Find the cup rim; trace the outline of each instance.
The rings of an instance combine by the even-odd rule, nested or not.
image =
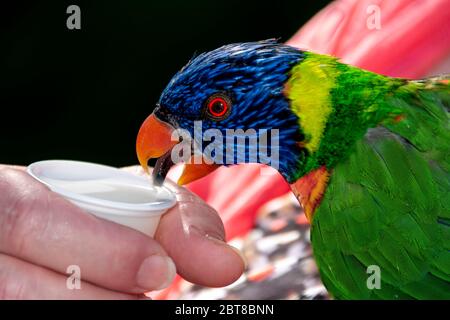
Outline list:
[[[52,191],[60,195],[69,200],[83,203],[87,205],[104,208],[115,209],[115,211],[128,211],[127,213],[121,214],[117,212],[111,212],[112,215],[125,215],[142,216],[142,217],[161,214],[175,205],[176,201],[174,193],[165,186],[151,186],[148,180],[144,178],[111,166],[89,162],[69,160],[44,160],[32,163],[27,168],[27,173],[35,179],[48,187]],[[51,183],[42,178],[37,171],[37,169],[55,165],[64,166],[81,166],[97,167],[102,170],[106,170],[110,171],[112,177],[118,177],[117,181],[127,185],[131,185],[135,188],[140,188],[150,190],[158,190],[163,192],[167,196],[163,199],[150,202],[134,203],[130,203],[119,201],[106,200],[77,193]],[[134,180],[135,184],[130,183]],[[122,182],[119,177],[123,178]]]

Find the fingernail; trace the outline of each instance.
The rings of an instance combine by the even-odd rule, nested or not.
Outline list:
[[[174,263],[170,257],[157,255],[153,255],[145,259],[142,263],[137,274],[136,280],[137,284],[141,289],[146,290],[160,290],[169,286],[173,280],[176,274],[176,268]]]
[[[240,250],[230,245],[227,245],[241,258],[242,262],[243,260],[244,270],[246,270],[248,265],[247,260],[243,254]]]

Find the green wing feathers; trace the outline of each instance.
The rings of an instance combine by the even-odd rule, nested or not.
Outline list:
[[[400,135],[422,152],[424,153],[424,157],[437,162],[448,172],[450,169],[449,165],[450,161],[450,112],[450,74],[445,76],[437,77],[416,81],[410,81],[396,91],[392,98],[388,99],[387,102],[397,109],[401,109],[401,121],[389,120],[383,124],[390,130]]]
[[[312,240],[314,251],[324,284],[336,298],[351,299],[450,299],[450,113],[450,90],[448,76],[418,81],[408,81],[387,97],[386,102],[400,112],[400,116],[385,120],[380,126],[368,130],[363,139],[357,141],[355,149],[347,159],[338,164],[332,171],[330,182],[320,206],[315,214],[312,227]],[[381,288],[369,289],[367,285],[367,267],[372,265],[379,266],[381,273]]]

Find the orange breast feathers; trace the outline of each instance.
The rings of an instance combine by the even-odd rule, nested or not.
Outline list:
[[[320,203],[324,192],[327,185],[330,174],[329,173],[324,166],[311,172],[299,179],[290,186],[295,195],[298,199],[304,210],[306,217],[311,224],[315,210]]]

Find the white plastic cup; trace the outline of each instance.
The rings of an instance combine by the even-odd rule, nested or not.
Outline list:
[[[175,195],[165,187],[153,186],[150,179],[138,176],[116,168],[103,165],[85,162],[62,160],[48,160],[33,163],[27,167],[27,171],[30,175],[45,185],[54,192],[62,196],[81,208],[99,217],[137,230],[149,236],[153,237],[159,223],[161,215],[176,204]]]

